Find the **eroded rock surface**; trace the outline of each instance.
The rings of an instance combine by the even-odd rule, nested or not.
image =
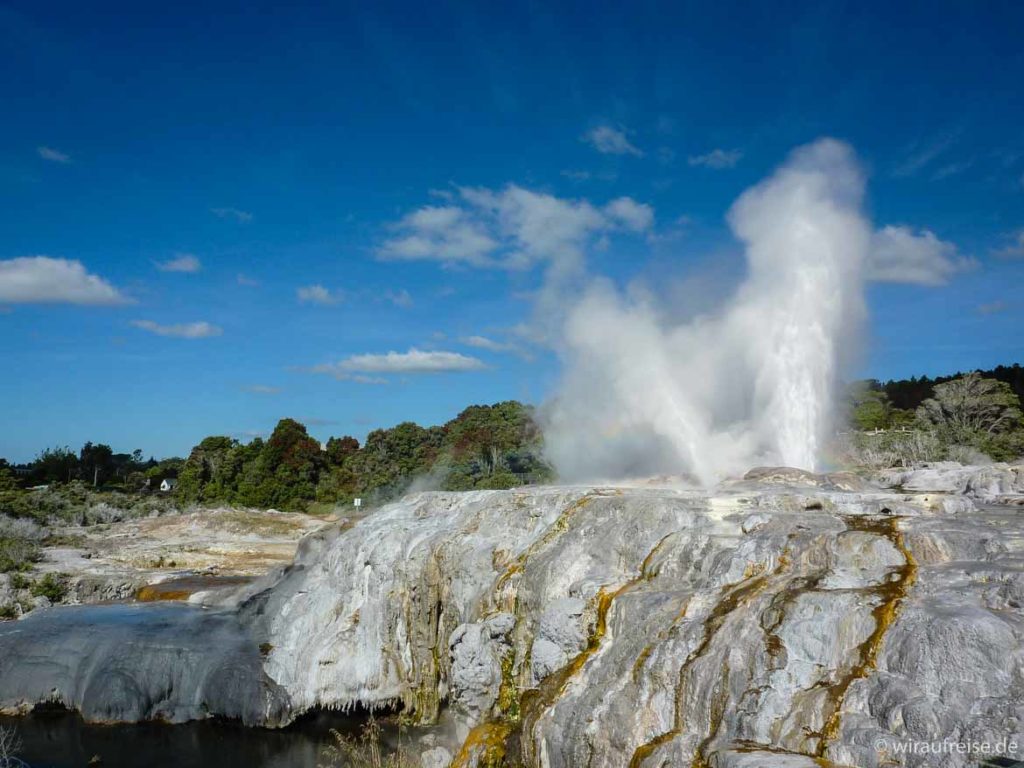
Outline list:
[[[173,699],[202,700],[206,711],[279,725],[309,708],[402,705],[422,720],[455,719],[452,743],[431,746],[431,761],[454,754],[453,765],[599,766],[938,766],[958,768],[975,762],[971,754],[905,754],[899,746],[912,742],[1024,742],[1024,524],[1020,467],[968,468],[945,466],[878,478],[875,484],[848,475],[812,476],[783,469],[763,470],[711,493],[669,488],[532,488],[509,491],[417,494],[384,508],[348,530],[325,528],[304,539],[294,562],[281,576],[250,586],[233,613],[235,638],[257,687],[230,691],[245,703],[199,694],[192,676],[176,680]],[[46,681],[90,717],[89,694],[63,694],[82,671],[82,658],[103,659],[99,646],[45,647],[47,640],[33,654],[65,654],[67,668]],[[5,666],[0,675],[0,704],[24,703],[47,693],[27,675],[11,676]],[[118,692],[126,700],[108,709],[129,718],[151,711],[131,698],[153,695],[148,682]],[[129,665],[126,676],[147,681],[154,671]],[[25,646],[0,634],[0,655]],[[135,648],[154,641],[144,634],[131,640]],[[182,703],[178,715],[199,716]]]

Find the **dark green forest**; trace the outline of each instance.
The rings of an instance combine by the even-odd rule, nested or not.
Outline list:
[[[933,397],[935,386],[965,376],[965,371],[951,375],[932,378],[925,376],[901,380],[894,380],[878,383],[878,387],[885,393],[893,408],[913,411],[927,399]],[[990,378],[1008,384],[1024,406],[1024,368],[1019,363],[1011,366],[998,366],[994,369],[971,371],[985,378]]]

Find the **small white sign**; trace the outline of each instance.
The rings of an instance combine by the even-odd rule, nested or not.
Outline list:
[[[354,506],[354,507],[358,508],[361,507],[362,502],[362,498],[355,498],[353,502]]]

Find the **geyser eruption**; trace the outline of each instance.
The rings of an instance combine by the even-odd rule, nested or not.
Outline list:
[[[830,427],[837,372],[856,339],[863,312],[863,270],[872,231],[861,210],[865,180],[850,146],[827,138],[795,151],[774,174],[742,194],[728,213],[729,225],[745,246],[748,273],[732,299],[715,312],[680,323],[670,323],[652,298],[627,298],[606,280],[595,280],[566,316],[561,352],[566,365],[560,389],[547,412],[546,437],[549,455],[564,478],[593,479],[688,471],[705,485],[758,463],[776,463],[815,470]]]

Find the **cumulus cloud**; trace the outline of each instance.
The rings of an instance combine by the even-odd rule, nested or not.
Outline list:
[[[628,155],[643,157],[644,152],[630,142],[625,132],[607,125],[602,125],[594,128],[583,135],[583,140],[590,144],[594,149],[603,154]]]
[[[133,303],[107,281],[99,276],[89,273],[80,261],[40,256],[32,256],[0,261],[0,302],[17,304],[38,303],[62,303],[82,305],[115,305]]]
[[[174,258],[156,264],[157,269],[164,272],[187,273],[195,273],[200,271],[202,267],[200,260],[194,254],[183,253],[176,254]]]
[[[691,166],[702,166],[718,170],[725,169],[729,169],[735,167],[744,154],[739,149],[725,150],[717,148],[707,153],[688,157],[688,164]]]
[[[931,231],[924,229],[917,232],[906,226],[886,226],[874,233],[868,258],[867,273],[869,279],[881,282],[907,283],[928,286],[944,285],[953,275],[977,267],[977,262],[972,258],[961,255],[956,245],[950,242],[941,240]]]
[[[402,218],[395,228],[399,233],[397,237],[386,240],[378,251],[378,257],[387,260],[436,260],[451,264],[463,263],[475,266],[487,266],[491,264],[490,254],[498,248],[498,243],[492,238],[483,224],[475,219],[472,213],[455,206],[426,206]]]
[[[67,154],[50,147],[44,146],[39,146],[37,149],[38,154],[42,159],[63,164],[67,164],[71,162],[71,157]]]
[[[211,212],[218,217],[224,219],[233,219],[238,222],[243,223],[250,222],[253,218],[252,213],[231,207],[222,207],[218,208],[212,208]]]
[[[131,324],[136,327],[161,336],[194,339],[206,338],[220,336],[223,332],[222,328],[204,321],[165,325],[148,320],[134,320]]]
[[[648,230],[654,223],[654,211],[650,205],[638,203],[629,197],[620,197],[605,206],[604,211],[610,218],[620,223],[629,229],[639,232]]]
[[[615,231],[639,232],[651,228],[654,218],[653,208],[626,197],[618,198],[600,209],[586,200],[567,199],[510,185],[500,190],[481,188],[459,188],[456,204],[441,207],[427,206],[403,217],[394,227],[396,235],[384,242],[376,254],[383,260],[428,260],[487,268],[525,269],[542,262],[567,270],[581,262],[585,246],[598,236]]]
[[[333,292],[319,284],[307,286],[301,287],[296,290],[297,299],[302,303],[309,303],[323,305],[331,305],[339,303],[343,300],[343,295],[338,291]]]
[[[486,368],[485,364],[479,359],[458,353],[446,351],[425,351],[414,347],[403,353],[392,351],[382,354],[368,354],[354,355],[337,362],[314,366],[310,372],[328,374],[340,380],[349,380],[361,383],[385,383],[386,379],[381,379],[373,374],[384,374],[407,375],[474,371]]]

